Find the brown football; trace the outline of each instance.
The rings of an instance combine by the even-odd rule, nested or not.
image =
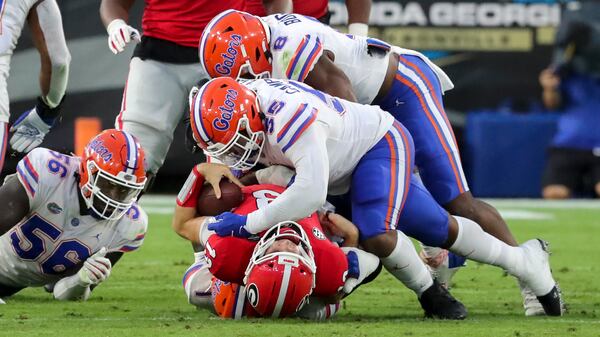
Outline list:
[[[204,185],[197,201],[197,210],[199,215],[214,216],[232,209],[240,205],[243,199],[243,194],[240,187],[231,182],[226,179],[221,180],[219,185],[221,190],[221,198],[217,199],[212,185],[208,184]]]

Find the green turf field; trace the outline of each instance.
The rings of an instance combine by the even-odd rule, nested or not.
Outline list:
[[[7,300],[7,305],[0,305],[0,336],[144,336],[188,335],[207,336],[366,336],[586,336],[600,336],[600,282],[597,275],[600,271],[599,255],[600,243],[600,202],[550,203],[523,201],[501,201],[495,203],[507,218],[515,234],[520,241],[539,236],[549,241],[553,252],[551,260],[556,278],[560,284],[570,312],[562,318],[525,318],[521,306],[521,300],[516,281],[498,269],[473,263],[457,274],[452,291],[469,309],[469,319],[459,322],[447,322],[422,319],[422,312],[415,296],[384,272],[375,282],[361,288],[344,302],[344,308],[336,318],[329,322],[315,323],[292,319],[276,321],[266,320],[222,321],[203,311],[197,311],[187,303],[181,286],[181,276],[193,259],[190,245],[171,232],[169,213],[173,206],[162,199],[146,198],[145,206],[150,212],[150,227],[144,246],[138,251],[125,256],[113,271],[110,279],[96,290],[90,300],[84,303],[58,303],[41,289],[28,289]]]

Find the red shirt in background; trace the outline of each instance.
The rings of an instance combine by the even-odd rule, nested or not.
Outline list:
[[[299,14],[313,17],[318,19],[326,15],[328,8],[328,0],[293,0],[293,12]],[[244,10],[249,13],[260,16],[267,16],[262,0],[246,0]]]

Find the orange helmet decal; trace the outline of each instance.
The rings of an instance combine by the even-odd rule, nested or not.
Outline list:
[[[244,85],[229,77],[221,77],[209,81],[192,95],[190,106],[190,122],[194,139],[207,155],[220,160],[232,167],[239,169],[247,169],[253,167],[259,159],[265,139],[263,124],[256,94]]]
[[[270,31],[268,27],[260,18],[244,12],[233,10],[227,10],[213,18],[203,31],[199,47],[199,57],[206,72],[213,78],[225,76],[235,78],[245,74],[252,74],[255,78],[270,77],[272,71],[271,56],[269,48]]]
[[[146,183],[145,160],[144,151],[132,135],[126,132],[113,129],[104,131],[92,139],[85,147],[80,166],[80,189],[87,206],[102,218],[114,220],[120,218],[133,204]]]

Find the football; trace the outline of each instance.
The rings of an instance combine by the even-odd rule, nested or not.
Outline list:
[[[219,185],[221,190],[221,198],[217,199],[213,187],[209,184],[205,184],[197,200],[197,210],[199,215],[214,216],[232,209],[240,205],[243,199],[243,194],[240,187],[231,182],[226,179],[221,180]]]

